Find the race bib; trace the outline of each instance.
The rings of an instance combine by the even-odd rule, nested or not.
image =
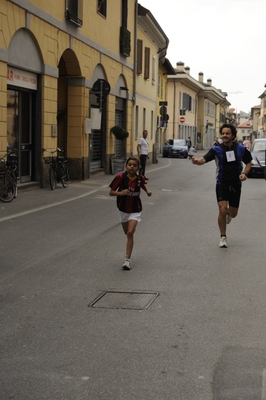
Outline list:
[[[226,154],[227,162],[231,162],[237,160],[235,159],[235,155],[234,151],[227,151]]]

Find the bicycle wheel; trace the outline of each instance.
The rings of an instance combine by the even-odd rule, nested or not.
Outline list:
[[[17,195],[17,177],[14,169],[12,168],[10,172],[9,170],[9,173],[14,182],[15,186],[15,192],[14,196],[16,199]]]
[[[12,178],[8,175],[0,175],[0,200],[3,202],[8,202],[12,201],[15,195],[15,184]]]
[[[66,188],[68,187],[69,177],[69,172],[68,168],[66,164],[66,162],[64,162],[60,164],[60,180],[62,184],[63,187]]]
[[[54,190],[56,186],[56,172],[52,164],[50,165],[49,174],[49,179],[51,190]]]

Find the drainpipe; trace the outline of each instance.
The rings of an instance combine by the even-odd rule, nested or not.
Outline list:
[[[136,0],[135,5],[135,24],[134,28],[135,32],[134,38],[135,36],[134,51],[134,66],[133,87],[133,100],[132,98],[133,104],[133,119],[132,124],[133,128],[132,133],[132,155],[134,154],[135,148],[134,150],[135,138],[135,131],[139,128],[135,126],[136,120],[136,91],[137,71],[137,42],[138,36],[137,38],[138,26],[138,0]]]
[[[176,108],[176,81],[174,78],[174,97],[173,101],[174,99],[173,104],[173,130],[172,135],[174,139],[175,122],[176,116],[175,110]]]
[[[194,136],[194,140],[196,147],[197,148],[198,148],[197,137],[197,130],[198,132],[197,126],[197,122],[198,106],[199,103],[198,98],[198,92],[195,97],[195,114],[194,123],[195,129]]]

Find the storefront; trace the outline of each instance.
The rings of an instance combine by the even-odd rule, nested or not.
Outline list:
[[[10,150],[17,155],[18,163],[18,182],[21,183],[29,182],[35,179],[35,170],[34,166],[35,154],[35,126],[34,122],[36,119],[35,113],[37,82],[37,75],[32,73],[15,68],[8,67],[7,80],[7,150]]]

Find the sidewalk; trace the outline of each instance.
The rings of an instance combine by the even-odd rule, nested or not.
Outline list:
[[[24,215],[30,212],[34,212],[42,209],[52,207],[62,203],[69,202],[79,198],[88,196],[100,190],[106,189],[106,195],[108,195],[108,187],[114,176],[113,174],[108,175],[96,173],[86,180],[82,181],[70,181],[68,188],[63,188],[60,182],[53,192],[49,187],[43,189],[34,187],[22,188],[23,189],[18,188],[18,196],[9,203],[0,202],[0,222],[19,215]],[[159,157],[158,163],[156,164],[149,163],[147,166],[147,175],[150,175],[149,171],[156,172],[156,170],[161,168],[171,159]],[[196,153],[196,157],[201,157],[207,152],[204,150],[200,150]],[[190,162],[192,161],[184,160],[184,162]]]
[[[97,174],[89,179],[84,181],[76,181],[70,182],[68,188],[64,188],[59,183],[53,192],[49,187],[43,189],[34,187],[26,189],[22,188],[21,191],[18,187],[18,196],[9,203],[0,202],[0,222],[19,215],[24,215],[30,212],[34,212],[42,209],[52,207],[65,202],[69,202],[81,197],[89,196],[91,194],[101,189],[106,188],[106,192],[108,193],[108,186],[112,179],[113,175],[103,175]]]

